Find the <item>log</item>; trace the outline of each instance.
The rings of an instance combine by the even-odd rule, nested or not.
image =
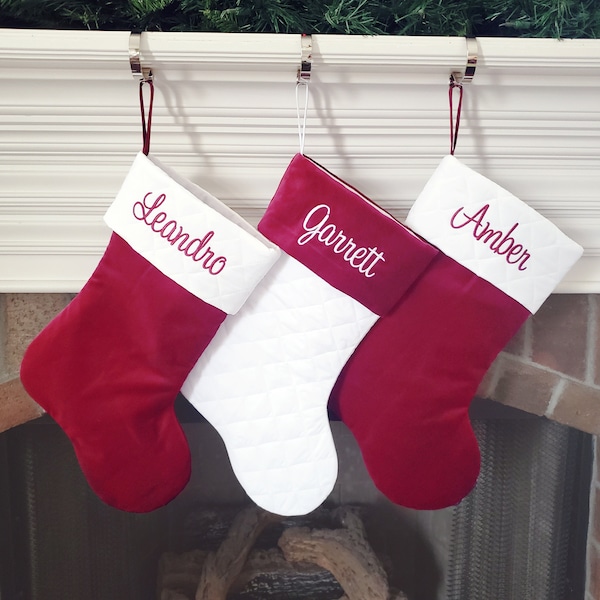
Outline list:
[[[369,594],[360,599],[378,600],[378,596],[360,589],[355,596],[345,593],[330,567],[315,562],[288,562],[276,544],[284,530],[300,528],[327,536],[338,533],[334,540],[339,544],[342,538],[345,551],[351,551],[362,557],[361,568],[371,576],[375,573],[387,585],[384,571],[379,572],[378,563],[367,541],[363,524],[356,509],[343,508],[334,510],[320,509],[302,517],[285,518],[269,515],[257,508],[242,510],[238,507],[203,507],[196,508],[186,519],[187,531],[201,549],[179,554],[165,553],[161,558],[159,566],[158,595],[159,600],[194,600],[199,592],[211,600],[280,600],[284,598],[288,600],[352,600],[364,593]],[[387,600],[407,600],[402,593],[389,590]],[[349,587],[348,578],[336,573]],[[323,554],[331,553],[328,548]]]
[[[280,517],[254,506],[242,510],[235,518],[225,540],[216,552],[209,553],[204,563],[195,596],[195,600],[226,600],[228,590],[243,568],[249,553],[259,535],[267,525],[279,521]]]
[[[183,522],[183,533],[180,545],[184,550],[200,549],[210,551],[216,551],[227,535],[235,517],[245,506],[214,506],[200,505],[192,509]],[[289,527],[334,528],[338,526],[338,522],[333,519],[331,509],[319,508],[305,516],[282,517],[280,521],[266,528],[256,540],[255,549],[269,549],[277,546],[277,542],[283,530]]]
[[[200,550],[196,550],[180,554],[168,552],[163,554],[159,559],[157,585],[158,591],[158,597],[162,600],[193,600],[198,584],[204,562],[208,553]]]
[[[266,550],[259,550],[255,549],[251,552],[243,569],[230,588],[227,600],[267,600],[271,599],[302,600],[337,600],[343,595],[343,591],[339,584],[330,572],[315,564],[307,563],[293,565],[286,561],[281,551],[277,547]]]
[[[295,563],[302,562],[314,563],[330,571],[340,584],[349,600],[388,600],[389,594],[387,576],[380,562],[367,541],[363,524],[356,511],[350,508],[343,507],[335,511],[344,529],[334,530],[311,530],[307,528],[290,528],[284,531],[279,540],[279,545],[288,561]]]
[[[163,590],[158,598],[161,600],[189,600],[189,597],[184,594],[175,591],[169,590]]]
[[[216,551],[226,537],[236,516],[245,507],[240,505],[228,506],[219,506],[201,505],[192,509],[183,522],[183,533],[181,545],[184,549],[198,549],[210,551]]]

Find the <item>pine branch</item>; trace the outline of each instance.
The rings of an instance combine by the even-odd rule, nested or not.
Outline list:
[[[252,32],[298,33],[332,33],[374,35],[378,34],[397,35],[507,36],[600,38],[600,2],[596,0],[305,0],[183,0],[0,0],[0,27],[75,29]]]
[[[350,34],[375,35],[385,33],[376,15],[378,6],[377,4],[368,0],[338,0],[327,6],[324,15],[324,20],[330,27],[330,32],[335,33]]]
[[[595,0],[580,1],[568,0],[514,0],[510,2],[493,0],[488,2],[489,20],[494,21],[502,28],[508,31],[512,30],[513,35],[536,37],[573,38],[600,38],[600,4]]]

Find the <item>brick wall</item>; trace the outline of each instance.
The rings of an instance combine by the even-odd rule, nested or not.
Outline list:
[[[478,396],[484,397],[540,415],[593,434],[600,434],[600,334],[597,323],[600,312],[600,295],[552,295],[534,316],[530,318],[496,360],[479,387]]]
[[[547,300],[535,316],[529,319],[512,341],[497,358],[479,387],[478,395],[540,415],[600,436],[600,295],[554,295]],[[596,452],[594,473],[590,497],[590,522],[588,534],[587,577],[586,600],[600,600],[600,445],[596,436],[595,442]]]
[[[546,417],[600,436],[600,295],[555,295],[550,297],[538,312],[523,327],[497,358],[479,387],[478,395]],[[0,431],[4,430],[40,416],[41,410],[25,393],[18,379],[19,366],[23,353],[29,342],[74,296],[67,294],[0,294]],[[600,600],[600,451],[596,443],[597,452],[595,473],[591,493],[591,516],[588,540],[588,582],[586,600]]]
[[[74,297],[68,294],[0,294],[0,432],[11,427],[38,417],[44,412],[24,391],[18,378],[19,367],[25,349],[34,336]]]

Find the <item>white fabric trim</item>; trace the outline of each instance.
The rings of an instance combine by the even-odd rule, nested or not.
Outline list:
[[[492,181],[469,168],[452,156],[445,156],[409,212],[406,224],[421,236],[477,275],[488,281],[526,307],[531,313],[535,312],[582,254],[583,249],[559,230],[555,225],[519,199]]]
[[[139,152],[115,200],[103,218],[108,226],[130,244],[132,248],[167,276],[199,298],[230,314],[236,313],[259,282],[279,257],[281,251],[238,215],[206,191],[166,168],[156,159]]]

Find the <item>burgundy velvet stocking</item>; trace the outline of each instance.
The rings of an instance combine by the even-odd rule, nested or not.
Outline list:
[[[188,482],[190,471],[190,451],[173,407],[179,388],[228,313],[235,313],[278,256],[279,251],[248,225],[204,191],[188,182],[175,180],[156,160],[139,154],[106,218],[114,233],[96,270],[79,294],[31,343],[21,365],[21,379],[27,391],[60,425],[72,441],[79,463],[92,488],[106,503],[126,511],[145,512],[160,507],[172,499]]]
[[[469,404],[490,364],[531,313],[535,312],[583,251],[542,216],[502,188],[449,156],[443,160],[409,213],[406,224],[442,251],[393,310],[376,323],[355,351],[339,377],[330,398],[330,408],[341,417],[357,439],[367,467],[377,487],[393,502],[416,509],[439,509],[459,502],[475,486],[481,457],[468,415]]]

